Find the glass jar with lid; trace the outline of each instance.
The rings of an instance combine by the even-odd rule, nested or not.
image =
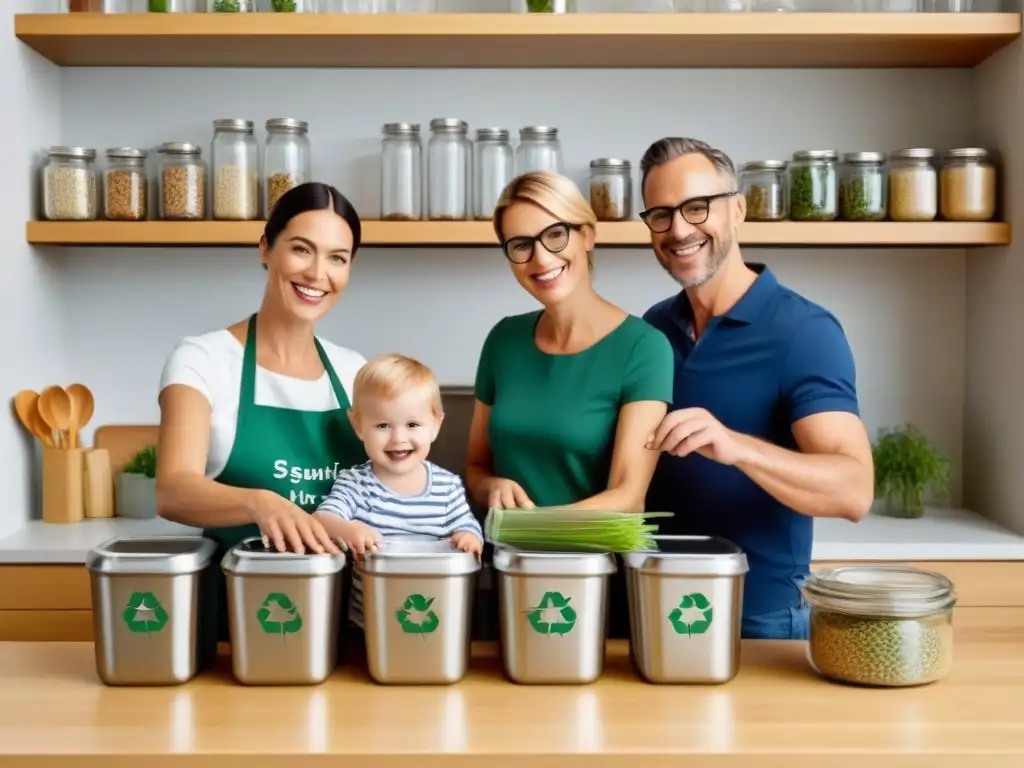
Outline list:
[[[884,152],[867,152],[845,153],[839,192],[841,218],[848,221],[880,221],[886,219],[888,204],[887,183]]]
[[[256,12],[256,0],[208,0],[208,12],[213,13],[249,13]]]
[[[308,137],[308,123],[294,118],[274,118],[267,121],[265,125],[267,136],[264,146],[264,216],[268,218],[273,207],[281,196],[294,187],[311,180],[311,149]]]
[[[933,221],[938,213],[938,172],[933,163],[936,151],[929,148],[910,148],[890,152],[889,193],[889,217],[895,221],[914,222]]]
[[[381,151],[381,216],[383,220],[413,221],[422,219],[422,149],[419,124],[402,122],[384,124]]]
[[[997,202],[997,172],[987,150],[980,148],[956,148],[948,151],[944,159],[940,180],[940,210],[944,219],[951,221],[989,221],[995,216]]]
[[[823,677],[845,683],[883,687],[902,687],[926,684],[943,679],[952,667],[954,642],[952,614],[956,599],[952,583],[941,574],[899,565],[835,566],[812,573],[802,590],[810,606],[808,641],[808,656],[813,669]]]
[[[160,156],[159,181],[159,218],[166,220],[199,220],[205,218],[206,206],[206,168],[201,156],[201,149],[198,145],[187,142],[168,142],[161,145],[158,150]]]
[[[793,12],[797,11],[797,4],[798,0],[752,0],[751,10],[754,12],[768,12],[772,13],[779,12]]]
[[[508,130],[501,128],[479,128],[476,133],[473,164],[474,172],[473,201],[474,217],[479,220],[490,220],[499,197],[514,176],[514,154],[510,143]]]
[[[269,11],[276,13],[319,13],[327,10],[323,7],[323,0],[269,0]]]
[[[470,213],[471,148],[468,136],[468,124],[463,120],[452,118],[438,118],[431,121],[430,126],[432,134],[428,144],[427,157],[428,197],[428,218],[432,220],[466,220]]]
[[[148,0],[148,11],[152,13],[194,13],[199,12],[200,0]]]
[[[213,121],[214,133],[212,144],[211,158],[214,189],[212,194],[213,218],[217,220],[253,220],[259,217],[259,193],[258,148],[254,133],[254,124],[251,120],[235,119],[220,119]]]
[[[516,13],[573,13],[577,11],[577,0],[510,0],[510,11]]]
[[[95,164],[96,151],[90,148],[63,146],[53,146],[48,149],[47,158],[42,170],[42,186],[44,215],[46,219],[72,221],[95,220],[98,216],[98,185]]]
[[[559,140],[557,127],[549,126],[527,126],[520,129],[520,142],[516,152],[516,167],[518,175],[534,171],[548,171],[562,173],[561,145]]]
[[[590,162],[589,196],[590,205],[599,221],[622,221],[630,218],[632,214],[632,182],[631,165],[628,160],[613,158],[598,158]]]
[[[740,180],[741,188],[746,200],[746,215],[745,220],[755,222],[770,222],[786,220],[788,215],[787,162],[780,160],[765,160],[744,163],[740,170]]]
[[[789,165],[790,218],[794,221],[832,221],[837,217],[838,209],[837,170],[838,151],[829,149],[827,150],[803,150],[795,152]]]
[[[145,220],[147,216],[147,202],[148,182],[146,168],[147,151],[143,149],[126,148],[111,148],[106,151],[107,163],[104,179],[105,200],[104,213],[106,219],[132,221]]]

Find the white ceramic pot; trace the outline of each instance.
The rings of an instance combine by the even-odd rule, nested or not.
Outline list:
[[[156,492],[156,480],[141,474],[123,472],[118,475],[116,485],[116,513],[118,517],[141,519],[157,517]]]

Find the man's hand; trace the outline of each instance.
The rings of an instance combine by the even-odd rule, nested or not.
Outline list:
[[[725,427],[704,408],[688,408],[669,412],[654,433],[649,436],[646,447],[680,457],[695,453],[724,465],[735,465],[744,459],[746,452],[741,436]]]

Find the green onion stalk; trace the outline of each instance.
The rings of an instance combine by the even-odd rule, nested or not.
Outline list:
[[[659,527],[647,521],[653,518],[673,516],[671,512],[655,512],[633,513],[608,510],[572,510],[547,507],[532,509],[490,509],[485,520],[485,538],[495,544],[530,551],[586,552],[619,553],[657,548],[653,535]]]

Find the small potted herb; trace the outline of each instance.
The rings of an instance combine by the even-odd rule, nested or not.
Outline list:
[[[897,429],[882,429],[873,447],[876,499],[881,502],[881,513],[890,516],[908,518],[920,518],[923,514],[926,494],[931,491],[944,495],[948,493],[951,463],[947,456],[938,451],[914,425],[905,425]]]
[[[118,475],[116,487],[116,513],[118,517],[135,518],[152,518],[157,516],[156,495],[156,483],[155,479],[157,463],[156,446],[149,445],[139,451],[125,466]]]

